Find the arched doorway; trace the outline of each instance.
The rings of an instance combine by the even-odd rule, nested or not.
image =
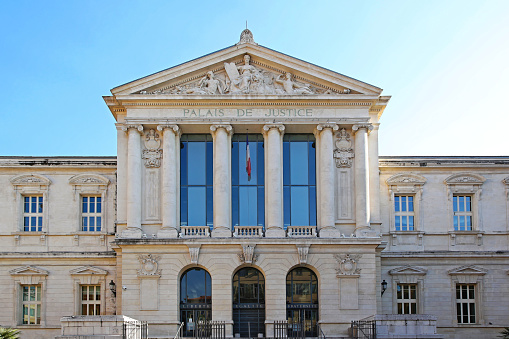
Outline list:
[[[199,268],[193,268],[188,270],[182,275],[180,283],[180,318],[181,322],[184,322],[184,337],[194,337],[197,321],[211,320],[211,278],[209,273],[203,269]]]
[[[233,278],[233,308],[234,336],[247,337],[258,337],[258,334],[265,334],[265,297],[264,293],[265,283],[264,278],[260,271],[255,268],[248,267],[238,270]]]
[[[317,337],[318,307],[318,283],[316,275],[309,268],[299,267],[290,271],[287,276],[286,283],[287,306],[288,336],[299,336],[298,333],[303,333],[305,337]]]

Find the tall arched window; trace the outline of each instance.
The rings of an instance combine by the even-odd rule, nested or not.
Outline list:
[[[234,335],[242,337],[258,337],[260,333],[264,337],[265,329],[265,297],[264,290],[265,284],[263,275],[255,268],[248,267],[240,269],[234,276],[233,281],[233,309]]]
[[[303,333],[307,337],[317,337],[318,307],[318,281],[316,275],[310,269],[302,267],[298,267],[288,273],[286,283],[287,309],[288,329],[289,337],[293,331],[292,337]]]
[[[212,300],[211,293],[211,278],[209,273],[203,269],[199,268],[193,268],[186,271],[182,276],[180,286],[180,316],[181,322],[184,322],[184,336],[189,337],[194,336],[197,321],[211,320],[211,305]]]

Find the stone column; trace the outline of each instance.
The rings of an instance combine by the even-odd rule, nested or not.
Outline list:
[[[325,123],[317,126],[315,135],[320,139],[319,146],[319,157],[316,161],[320,163],[318,167],[320,172],[318,185],[320,186],[320,203],[317,207],[317,212],[320,216],[320,222],[318,226],[320,237],[339,237],[340,235],[335,225],[335,172],[334,147],[334,132],[339,129],[338,125],[333,123]]]
[[[209,127],[213,138],[213,195],[214,199],[213,214],[213,226],[212,237],[232,237],[231,224],[231,168],[230,164],[231,142],[230,136],[233,132],[232,126],[228,124],[216,124]]]
[[[117,193],[117,214],[116,223],[119,230],[125,229],[127,220],[127,147],[127,142],[126,127],[122,124],[116,124],[117,130],[117,187],[116,185]]]
[[[359,124],[353,126],[352,129],[355,134],[355,187],[356,215],[356,223],[355,234],[359,237],[364,237],[370,234],[370,211],[369,188],[369,174],[368,139],[368,132],[373,128],[371,124]]]
[[[378,148],[378,134],[379,124],[373,124],[373,130],[369,134],[368,139],[369,147],[368,145],[369,153],[369,178],[370,186],[369,184],[370,197],[371,223],[381,223],[380,208],[380,184],[379,171]]]
[[[178,125],[172,124],[166,124],[157,126],[157,130],[163,132],[163,143],[162,147],[163,151],[162,168],[161,211],[162,209],[162,225],[157,234],[157,238],[177,238],[179,229],[178,224],[178,176],[179,170],[177,167],[177,155],[180,136],[180,130]]]
[[[285,237],[285,232],[283,226],[283,186],[282,139],[285,128],[284,124],[270,124],[263,127],[262,132],[264,136],[265,146],[265,186],[266,206],[265,236],[274,238],[281,237]]]
[[[127,125],[126,128],[128,135],[128,149],[127,172],[127,229],[122,232],[122,238],[141,238],[142,234],[141,224],[142,186],[141,176],[142,171],[141,154],[141,140],[140,135],[143,130],[143,125]]]

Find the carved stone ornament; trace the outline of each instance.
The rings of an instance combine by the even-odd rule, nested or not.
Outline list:
[[[256,44],[254,41],[253,33],[248,29],[247,28],[241,32],[239,43],[238,41],[237,45],[248,43],[255,44]]]
[[[259,256],[254,254],[254,250],[256,245],[242,245],[242,253],[239,253],[238,256],[239,260],[243,263],[247,264],[251,264],[257,261],[258,257]]]
[[[189,250],[191,262],[193,264],[198,264],[199,259],[199,255],[201,244],[189,244],[187,245]]]
[[[147,254],[149,255],[139,255],[138,258],[141,267],[138,271],[138,276],[160,276],[161,274],[161,269],[158,269],[158,262],[161,258],[158,256],[154,256],[151,254]]]
[[[358,262],[362,255],[358,254],[354,255],[348,254],[337,254],[333,256],[339,262],[339,268],[335,271],[337,271],[337,276],[355,276],[360,275],[361,269],[357,267]]]
[[[302,264],[307,264],[309,249],[310,245],[297,245],[296,244],[299,257],[299,262],[302,266]]]
[[[264,125],[262,129],[262,134],[265,135],[272,129],[277,129],[281,135],[283,135],[285,130],[285,126],[282,124],[266,124],[268,125]]]
[[[143,154],[142,156],[145,161],[145,167],[150,168],[159,168],[160,166],[162,153],[162,149],[160,149],[160,145],[161,141],[160,142],[159,136],[154,129],[150,129],[146,136],[145,141],[145,145],[146,149],[143,150]]]
[[[355,156],[352,146],[351,138],[349,133],[347,133],[345,128],[342,128],[339,133],[337,139],[335,143],[334,157],[336,161],[336,166],[339,168],[345,167],[350,168],[352,165],[354,156]]]

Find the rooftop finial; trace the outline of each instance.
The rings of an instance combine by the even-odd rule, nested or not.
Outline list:
[[[246,21],[246,29],[242,31],[242,32],[240,36],[240,40],[238,44],[236,45],[248,43],[255,44],[252,32],[247,28],[247,19]]]

